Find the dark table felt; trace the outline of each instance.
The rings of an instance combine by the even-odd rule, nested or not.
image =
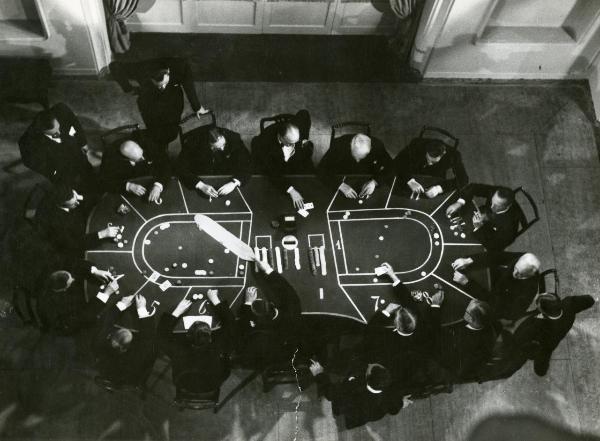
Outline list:
[[[282,274],[297,290],[302,303],[303,314],[333,315],[364,322],[388,302],[395,301],[391,285],[386,276],[375,277],[374,268],[387,260],[411,290],[435,293],[434,284],[439,283],[446,292],[441,321],[447,324],[461,319],[471,295],[452,282],[453,271],[450,264],[456,258],[484,250],[467,230],[465,239],[453,234],[444,209],[457,198],[455,194],[447,193],[431,199],[410,200],[410,193],[397,183],[377,188],[374,194],[360,204],[326,188],[313,176],[291,177],[294,187],[301,192],[306,202],[313,202],[315,207],[305,219],[296,213],[301,265],[301,271],[295,270],[293,252],[288,251],[289,267]],[[121,296],[139,292],[147,298],[150,312],[170,312],[182,298],[202,293],[202,299],[196,300],[186,315],[210,312],[205,297],[208,287],[218,288],[221,296],[236,310],[243,300],[245,286],[258,286],[253,263],[243,261],[196,227],[192,216],[200,212],[214,219],[250,246],[268,246],[274,258],[276,245],[285,253],[280,241],[286,233],[272,228],[271,221],[283,214],[295,213],[288,196],[280,193],[263,176],[254,176],[242,189],[211,201],[200,192],[186,188],[174,177],[165,187],[160,205],[129,194],[105,194],[89,216],[87,231],[97,231],[109,224],[125,226],[121,241],[127,241],[120,249],[113,241],[104,241],[101,246],[86,253],[86,258],[101,268],[113,267],[117,274],[126,274],[119,281]],[[311,275],[308,246],[320,245],[324,242],[328,275]],[[481,284],[489,286],[488,274],[480,271],[472,276]],[[217,188],[226,181],[225,177],[202,178]],[[126,215],[117,214],[117,207],[123,203],[133,209]],[[364,178],[350,177],[345,180],[358,189]],[[100,287],[88,282],[87,295],[94,296]],[[173,285],[164,291],[158,286],[168,279]],[[197,276],[195,270],[214,271],[213,275]],[[161,274],[156,282],[147,280],[154,271]]]

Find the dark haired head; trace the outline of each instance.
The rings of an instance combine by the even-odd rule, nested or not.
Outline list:
[[[201,347],[211,343],[211,329],[209,325],[204,322],[199,321],[192,324],[188,330],[186,334],[187,338],[190,340],[192,345],[196,347]]]
[[[268,301],[261,299],[257,299],[252,302],[251,309],[258,323],[262,324],[270,322],[274,318],[275,314],[275,309],[272,303]]]
[[[440,158],[444,155],[446,151],[446,147],[444,143],[440,140],[436,139],[429,139],[425,147],[427,154],[432,158]]]
[[[40,132],[44,132],[52,130],[55,126],[56,121],[56,117],[52,111],[49,109],[41,112],[37,115],[34,121],[34,127],[36,131]]]
[[[152,80],[159,82],[163,79],[165,75],[169,73],[169,68],[168,64],[165,60],[159,59],[152,62],[149,68],[149,75]]]
[[[562,306],[560,298],[554,293],[543,293],[538,296],[537,302],[539,311],[544,315],[548,317],[555,318],[559,317],[562,313]]]
[[[368,386],[372,389],[377,391],[381,391],[387,388],[391,383],[391,376],[387,368],[383,366],[378,364],[370,365],[367,369],[367,373],[366,380]]]
[[[499,197],[505,201],[506,201],[506,207],[508,207],[513,204],[515,199],[514,192],[513,190],[507,187],[506,187],[501,186],[496,189],[496,193]]]
[[[490,305],[486,302],[475,299],[473,299],[468,305],[465,312],[464,317],[465,321],[474,329],[481,329],[485,328],[489,321]]]
[[[415,315],[409,310],[405,308],[401,307],[395,311],[394,316],[394,324],[398,332],[405,335],[410,335],[415,331],[417,323],[417,319]]]
[[[71,279],[71,276],[69,272],[63,270],[59,270],[54,272],[50,275],[48,283],[49,283],[49,287],[52,291],[57,292],[65,291],[69,287],[69,283]]]

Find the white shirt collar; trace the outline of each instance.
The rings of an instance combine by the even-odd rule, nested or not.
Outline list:
[[[293,146],[283,146],[282,149],[284,157],[284,161],[287,162],[288,162],[290,158],[294,155],[295,151],[295,147]]]
[[[59,136],[59,138],[55,138],[50,135],[44,133],[44,137],[45,136],[52,141],[56,143],[62,143],[62,141]]]
[[[366,387],[368,391],[374,394],[378,394],[382,393],[382,390],[378,390],[374,389],[367,384]]]

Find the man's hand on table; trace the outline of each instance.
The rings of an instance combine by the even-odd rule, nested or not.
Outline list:
[[[341,183],[339,187],[339,191],[343,193],[346,198],[352,199],[356,199],[358,196],[357,192],[349,185],[345,183]]]
[[[136,308],[138,315],[139,318],[145,318],[150,316],[149,312],[148,314],[146,303],[147,304],[146,298],[142,295],[138,293],[135,297]]]
[[[147,191],[145,187],[139,184],[134,183],[130,182],[126,182],[126,191],[140,197],[146,194]]]
[[[122,297],[117,303],[117,307],[122,311],[130,307],[133,303],[135,295],[131,295]]]
[[[453,269],[453,270],[457,271],[465,269],[467,267],[473,263],[473,259],[471,258],[457,258],[457,259],[453,261],[451,265]]]
[[[269,263],[265,261],[263,261],[259,259],[260,260],[255,260],[255,263],[261,271],[268,275],[269,274],[273,272],[273,269]]]
[[[426,190],[425,193],[426,197],[431,199],[437,196],[443,192],[443,190],[441,186],[439,185],[435,185]]]
[[[216,189],[212,186],[204,183],[205,182],[199,181],[196,185],[195,187],[200,191],[209,197],[218,198],[219,194]]]
[[[309,369],[312,375],[316,377],[318,375],[323,373],[324,369],[322,365],[317,361],[311,360],[311,364],[309,367]]]
[[[207,292],[207,297],[210,302],[215,306],[219,304],[220,302],[220,300],[218,296],[218,290],[216,289],[209,289]]]
[[[373,179],[371,179],[363,184],[361,191],[359,195],[360,198],[370,197],[373,193],[377,185],[377,182]]]
[[[446,210],[446,217],[450,217],[459,211],[464,205],[465,204],[460,201],[453,202],[455,203],[449,205]]]
[[[111,238],[111,239],[116,237],[119,232],[119,227],[117,226],[110,226],[98,232],[98,238],[101,239]]]
[[[251,305],[257,298],[258,292],[256,287],[251,286],[246,289],[245,296],[245,304],[247,305]]]
[[[231,181],[230,181],[222,185],[218,190],[218,195],[227,195],[234,191],[237,186],[238,186],[237,182]]]
[[[438,291],[431,296],[431,306],[434,307],[440,307],[442,304],[444,300],[445,296],[443,289],[439,289]]]
[[[389,316],[401,307],[401,305],[391,302],[386,305],[386,306],[382,311],[383,314]]]
[[[289,188],[288,192],[292,200],[293,204],[296,209],[302,209],[304,208],[304,204],[302,195],[296,190],[293,188]]]
[[[419,193],[419,194],[425,192],[425,190],[423,186],[413,178],[407,182],[407,184],[412,192]]]
[[[474,229],[474,231],[476,231],[484,225],[484,224],[487,220],[487,216],[484,214],[477,212],[476,211],[473,215],[472,221]]]
[[[191,305],[192,305],[192,301],[185,298],[178,303],[178,304],[175,308],[172,313],[173,316],[178,318],[179,317],[188,310]]]
[[[111,281],[112,280],[112,276],[110,272],[109,271],[101,270],[93,266],[92,267],[90,273],[97,279],[101,282],[103,283],[107,283]]]
[[[156,183],[153,186],[152,190],[150,192],[148,199],[149,202],[155,202],[155,203],[159,200],[161,192],[162,192],[162,186]]]
[[[455,271],[453,277],[453,281],[463,286],[467,284],[469,281],[469,279],[462,273],[458,271]]]
[[[393,268],[389,263],[385,262],[381,264],[381,267],[385,269],[388,276],[392,281],[395,285],[401,282],[401,281],[395,273],[395,272]]]

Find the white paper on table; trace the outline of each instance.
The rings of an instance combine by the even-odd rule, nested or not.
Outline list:
[[[168,289],[172,286],[171,282],[168,280],[165,281],[159,285],[159,287],[162,291],[166,291]]]
[[[314,209],[314,203],[310,202],[306,202],[308,203],[304,203],[304,209],[307,210]]]
[[[207,323],[209,327],[212,327],[212,323],[213,317],[209,315],[201,315],[197,316],[185,316],[183,317],[183,321],[184,329],[189,329],[192,325],[193,323],[198,322],[202,322]]]
[[[303,209],[299,209],[298,211],[298,215],[299,213],[302,217],[306,217],[310,214],[309,213],[307,210]]]
[[[380,276],[386,273],[387,273],[387,271],[385,267],[380,266],[375,268],[374,271],[377,276]]]
[[[160,276],[160,274],[158,272],[154,271],[151,275],[148,280],[151,282],[156,282]]]

